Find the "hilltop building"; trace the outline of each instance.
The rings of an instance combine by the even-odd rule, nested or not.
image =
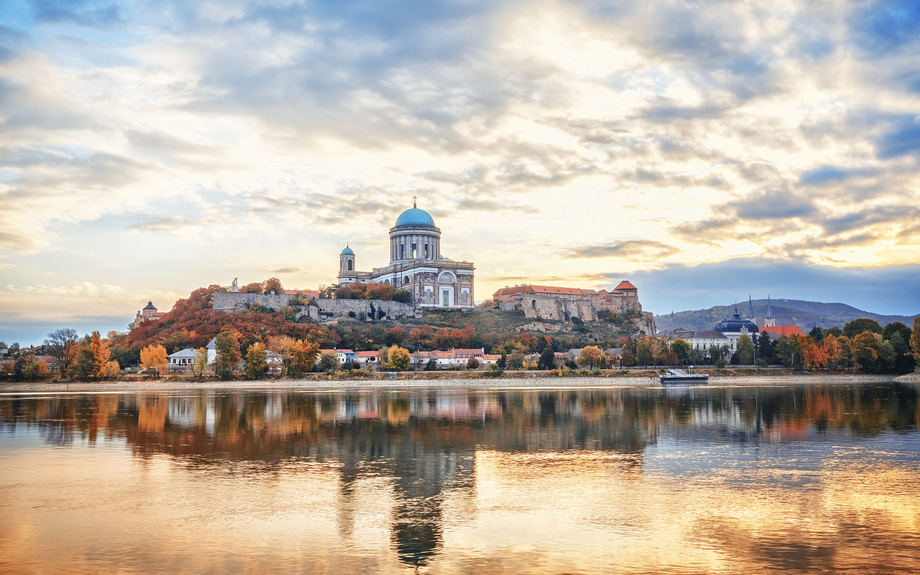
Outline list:
[[[135,326],[145,321],[153,321],[158,320],[165,316],[167,312],[158,312],[156,307],[152,303],[151,299],[146,306],[141,310],[138,311],[135,320]]]
[[[441,231],[427,212],[418,208],[414,200],[412,208],[403,212],[389,231],[390,247],[390,262],[388,266],[373,269],[369,272],[357,271],[355,252],[348,246],[340,253],[340,266],[337,278],[340,285],[354,283],[383,283],[407,290],[412,294],[414,304],[423,307],[470,308],[474,307],[474,266],[472,262],[450,260],[441,254]]]
[[[505,287],[494,292],[492,298],[494,307],[505,310],[522,310],[526,317],[563,321],[571,321],[574,317],[584,321],[596,321],[599,313],[604,310],[616,314],[632,312],[639,316],[635,323],[641,333],[651,335],[655,333],[653,314],[643,311],[639,301],[637,288],[628,281],[621,281],[616,287],[609,291],[605,289],[599,291],[579,288],[532,285],[526,284]]]

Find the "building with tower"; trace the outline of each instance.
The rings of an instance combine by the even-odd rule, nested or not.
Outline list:
[[[340,255],[340,266],[337,278],[339,285],[353,283],[383,283],[407,290],[412,294],[414,304],[425,307],[442,307],[453,308],[474,307],[474,266],[472,262],[450,260],[441,254],[441,231],[427,212],[418,208],[414,200],[412,208],[403,212],[389,231],[390,246],[389,265],[367,272],[357,271],[356,253],[347,245]]]
[[[764,327],[772,327],[776,326],[775,316],[773,315],[771,301],[768,293],[768,300],[767,311],[766,316],[764,322]]]

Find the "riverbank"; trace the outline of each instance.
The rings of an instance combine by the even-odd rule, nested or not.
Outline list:
[[[659,378],[654,375],[625,375],[614,377],[582,376],[551,376],[548,372],[514,373],[508,377],[495,378],[455,377],[421,377],[416,373],[409,372],[390,376],[383,374],[361,379],[346,379],[323,375],[306,379],[271,379],[252,381],[227,381],[212,379],[201,381],[181,379],[138,380],[130,381],[9,383],[0,384],[0,393],[158,391],[193,389],[314,389],[318,390],[339,389],[457,388],[545,388],[549,389],[574,388],[660,387]],[[711,377],[707,387],[808,385],[823,384],[860,384],[896,381],[920,383],[920,373],[897,377],[893,376],[850,374],[811,374],[802,372],[793,374],[745,375]]]

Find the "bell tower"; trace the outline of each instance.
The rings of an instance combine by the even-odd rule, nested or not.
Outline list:
[[[346,247],[340,254],[340,269],[338,275],[339,284],[348,283],[352,283],[356,281],[357,276],[355,260],[355,254],[347,244]]]

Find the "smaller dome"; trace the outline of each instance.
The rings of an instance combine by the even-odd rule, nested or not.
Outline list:
[[[355,256],[353,255],[355,255],[353,251],[350,247],[346,246],[346,247],[341,253],[342,256],[347,255]]]
[[[722,320],[715,326],[714,330],[720,332],[739,333],[744,327],[750,333],[759,333],[759,328],[753,322],[741,318],[739,313],[736,310],[730,320]]]
[[[405,226],[435,226],[433,219],[426,211],[414,207],[403,212],[398,218],[394,227]]]
[[[142,309],[146,310],[150,309],[154,310],[158,309],[152,304],[152,301],[148,301],[148,304]]]

